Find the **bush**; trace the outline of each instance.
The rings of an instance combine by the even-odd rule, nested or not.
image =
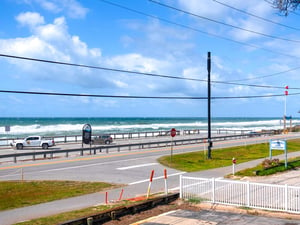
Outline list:
[[[265,159],[262,163],[263,168],[266,169],[278,166],[279,164],[279,159],[271,159],[273,160],[269,159]]]

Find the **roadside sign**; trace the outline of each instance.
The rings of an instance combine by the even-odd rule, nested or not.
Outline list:
[[[82,133],[82,142],[86,144],[90,144],[91,141],[92,129],[90,124],[86,124],[83,126]]]
[[[10,127],[11,126],[7,125],[5,127],[5,132],[10,132]]]
[[[175,128],[172,128],[170,132],[171,137],[175,137],[176,136],[176,132],[177,132]]]
[[[285,168],[287,168],[287,144],[286,140],[270,140],[269,143],[269,155],[271,160],[272,158],[272,150],[284,150],[285,156]]]
[[[236,159],[234,157],[232,160],[233,165],[234,164],[236,164]]]
[[[286,141],[282,140],[271,140],[270,143],[270,148],[272,149],[281,150],[285,150],[286,148]]]

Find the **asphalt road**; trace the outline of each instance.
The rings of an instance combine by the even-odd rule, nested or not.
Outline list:
[[[34,160],[18,161],[18,163],[6,162],[0,164],[0,180],[18,180],[22,179],[31,180],[67,180],[90,181],[99,181],[130,185],[135,184],[148,182],[151,171],[155,170],[154,179],[164,180],[163,175],[164,169],[167,169],[171,189],[178,186],[178,178],[183,172],[161,166],[156,160],[158,157],[171,154],[171,147],[157,148],[116,152],[108,153],[97,153],[97,155],[86,155],[82,156],[74,155],[68,158],[60,157],[50,160]],[[246,145],[255,143],[266,142],[271,138],[270,137],[256,137],[239,140],[235,140],[216,142],[214,144],[214,149],[225,147],[240,145]],[[206,149],[206,144],[192,144],[194,145],[173,146],[173,154],[195,151],[202,151]],[[276,138],[293,138],[295,134],[290,134],[287,136],[281,136]]]

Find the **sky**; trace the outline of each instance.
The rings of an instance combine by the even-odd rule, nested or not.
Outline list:
[[[291,13],[287,16],[280,15],[277,10],[268,1],[254,0],[249,1],[227,0],[104,0],[0,0],[0,90],[5,92],[0,92],[0,117],[206,117],[208,113],[208,86],[207,55],[211,51],[211,116],[216,117],[281,117],[285,114],[294,117],[298,117],[300,86],[300,23],[300,12]],[[74,94],[95,96],[61,96],[9,93],[4,91]],[[22,57],[71,64],[84,65],[89,67],[73,66],[7,57],[7,56]],[[125,96],[156,97],[173,97],[170,99],[144,98],[124,98]]]

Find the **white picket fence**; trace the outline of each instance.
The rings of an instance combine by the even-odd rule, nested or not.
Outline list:
[[[295,213],[300,213],[300,187],[284,185],[265,184],[259,183],[236,181],[220,179],[214,179],[200,178],[181,176],[180,179],[180,197],[184,199],[197,200],[228,205],[242,206],[252,208],[280,211]]]

